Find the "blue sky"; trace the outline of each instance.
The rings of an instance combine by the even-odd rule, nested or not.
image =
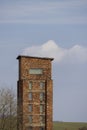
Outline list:
[[[50,0],[31,0],[33,1],[25,0],[14,1],[12,0],[1,0],[0,3],[0,86],[6,86],[12,87],[16,90],[16,82],[18,78],[18,64],[16,58],[19,54],[39,56],[43,56],[54,57],[55,59],[53,62],[53,69],[54,91],[54,120],[69,121],[80,121],[87,122],[87,65],[87,0]]]

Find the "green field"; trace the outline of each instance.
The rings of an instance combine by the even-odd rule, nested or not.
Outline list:
[[[80,123],[74,122],[76,123],[72,122],[54,122],[53,125],[53,130],[78,130],[79,128],[86,127],[87,129],[87,123]]]
[[[83,128],[83,127],[86,127],[87,128],[87,123],[80,123],[79,122],[77,123],[77,122],[53,122],[53,130],[79,130],[79,128]],[[10,127],[8,125],[9,125],[8,123],[5,123],[5,128],[1,129],[1,125],[0,125],[0,130],[17,130],[17,128],[16,128],[16,123],[13,123],[10,125],[15,124],[15,127],[13,127],[12,129],[10,129]],[[84,129],[84,130],[87,130],[87,129]],[[1,120],[0,120],[1,121]],[[15,121],[14,122],[15,122]],[[1,123],[0,123],[1,124]]]

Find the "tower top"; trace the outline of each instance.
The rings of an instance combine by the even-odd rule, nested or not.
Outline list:
[[[18,59],[23,58],[31,58],[38,59],[51,60],[51,61],[55,59],[53,58],[46,57],[42,57],[30,56],[20,55],[16,58]]]

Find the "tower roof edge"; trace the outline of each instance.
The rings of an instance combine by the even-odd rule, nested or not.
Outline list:
[[[20,55],[15,59],[19,59],[24,57],[25,58],[31,58],[38,59],[51,60],[51,61],[55,59],[54,58],[44,57],[31,56],[21,55]]]

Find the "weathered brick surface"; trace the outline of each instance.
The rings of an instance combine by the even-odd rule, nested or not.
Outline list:
[[[51,61],[54,59],[46,58],[38,58],[32,57],[20,56],[17,58],[19,61],[19,79],[17,87],[18,95],[18,130],[29,130],[29,127],[32,127],[33,130],[40,130],[40,127],[43,127],[44,129],[45,130],[52,130],[53,124],[53,112],[53,85],[51,77]],[[31,69],[32,68],[42,68],[43,70],[43,74],[29,74],[29,69]],[[40,93],[43,92],[44,94],[44,100],[41,101],[40,98]],[[44,82],[45,84],[45,86],[42,90],[40,87],[40,82]],[[44,107],[44,111],[42,112],[40,112],[40,106],[42,103]],[[32,104],[32,110],[30,113],[29,110],[29,104]],[[29,100],[29,95],[30,91],[32,94],[32,100]],[[29,82],[32,82],[32,89],[29,89]],[[29,120],[29,116],[31,115],[32,117],[32,121],[30,124]],[[41,117],[44,117],[44,119],[43,121]]]

